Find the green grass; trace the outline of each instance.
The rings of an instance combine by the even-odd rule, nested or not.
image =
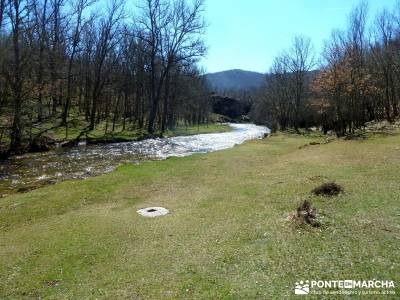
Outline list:
[[[339,140],[323,145],[299,147],[321,138],[280,134],[264,140],[252,141],[229,150],[208,154],[143,163],[139,166],[127,165],[110,174],[86,180],[66,182],[24,194],[10,196],[0,200],[0,298],[98,299],[280,299],[293,297],[294,283],[299,280],[339,280],[343,279],[366,280],[371,279],[394,280],[399,296],[400,272],[399,250],[400,246],[400,185],[399,181],[400,153],[400,139],[398,134],[373,137],[365,141],[347,141]],[[323,217],[325,226],[321,229],[295,226],[286,220],[288,213],[294,211],[298,202],[309,197]],[[316,185],[328,180],[334,180],[345,188],[345,193],[336,198],[328,199],[311,196],[310,192]],[[169,208],[172,213],[162,218],[150,219],[141,217],[136,213],[137,209],[154,205]]]

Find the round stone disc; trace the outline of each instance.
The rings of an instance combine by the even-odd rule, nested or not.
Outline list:
[[[169,210],[165,208],[161,207],[149,207],[147,208],[143,208],[138,210],[137,213],[145,217],[156,217],[163,216],[169,213]]]

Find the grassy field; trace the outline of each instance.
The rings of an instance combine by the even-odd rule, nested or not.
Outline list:
[[[144,163],[138,166],[126,165],[111,174],[82,181],[71,181],[44,188],[25,194],[11,196],[0,200],[0,299],[36,298],[61,299],[162,299],[278,299],[294,297],[294,282],[301,280],[365,280],[374,279],[395,281],[397,295],[400,295],[400,204],[400,134],[394,134],[374,135],[367,140],[359,141],[338,140],[324,145],[308,145],[322,138],[279,134],[263,140],[253,141],[229,150],[209,154]],[[320,228],[298,227],[287,220],[287,215],[295,210],[300,199],[310,199],[319,211],[324,225]],[[327,199],[310,195],[315,186],[332,179],[344,187],[346,192],[335,198]],[[164,206],[172,211],[168,216],[153,219],[141,218],[135,210],[150,206]]]

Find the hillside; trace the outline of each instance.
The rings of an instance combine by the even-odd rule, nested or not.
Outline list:
[[[260,88],[264,82],[265,78],[264,74],[260,73],[235,69],[236,70],[231,70],[214,73],[205,74],[207,83],[211,89],[215,91],[234,90],[251,90],[256,88]]]

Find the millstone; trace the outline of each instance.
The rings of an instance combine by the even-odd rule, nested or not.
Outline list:
[[[141,215],[141,216],[148,217],[152,218],[155,217],[163,216],[169,213],[169,210],[165,208],[161,207],[150,207],[146,208],[143,208],[138,210],[137,213]]]

